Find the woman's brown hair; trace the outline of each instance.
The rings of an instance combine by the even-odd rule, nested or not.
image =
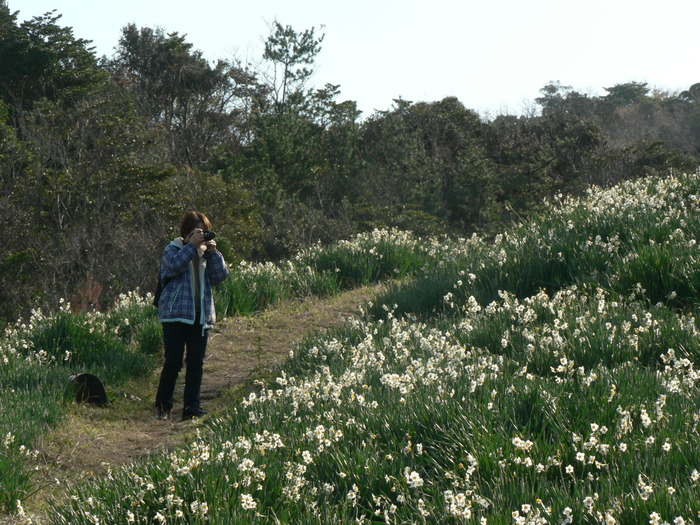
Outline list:
[[[211,230],[212,226],[210,221],[204,213],[193,210],[190,210],[185,213],[182,218],[180,228],[180,236],[183,238],[195,229],[198,223],[203,223],[204,231]]]

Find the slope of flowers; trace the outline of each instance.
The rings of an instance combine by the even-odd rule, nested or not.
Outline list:
[[[547,212],[531,221],[499,236],[491,243],[471,238],[469,250],[455,250],[451,257],[441,259],[442,265],[420,279],[399,285],[378,301],[372,313],[379,317],[381,304],[397,304],[397,313],[432,314],[444,310],[443,296],[452,293],[455,302],[462,303],[471,295],[484,304],[496,299],[500,290],[507,290],[522,298],[536,293],[543,288],[553,291],[583,282],[624,294],[633,293],[641,282],[648,300],[682,307],[697,304],[700,291],[700,268],[696,263],[700,254],[695,235],[700,229],[700,177],[697,173],[629,181],[609,189],[592,188],[585,198],[560,198],[548,204]]]
[[[36,453],[32,448],[36,440],[62,420],[73,391],[69,378],[72,373],[90,371],[112,384],[123,382],[126,378],[140,375],[150,368],[153,360],[146,355],[160,349],[160,328],[148,298],[143,298],[133,293],[120,296],[109,314],[98,312],[78,314],[72,313],[68,302],[51,315],[35,310],[29,320],[19,322],[7,329],[0,340],[0,398],[2,402],[0,413],[0,511],[21,509],[17,502],[36,490],[31,479],[31,466],[36,460]]]
[[[700,522],[700,391],[698,326],[694,283],[674,290],[692,279],[699,176],[685,175],[661,180],[649,179],[558,204],[544,217],[490,243],[472,238],[453,252],[464,267],[449,261],[449,250],[440,250],[440,281],[451,282],[432,309],[445,314],[421,319],[397,313],[411,308],[387,302],[369,308],[383,312],[306,342],[296,349],[278,377],[216,420],[189,447],[111,472],[103,482],[76,487],[70,505],[55,507],[53,523],[443,523],[515,524],[620,523],[684,524]],[[546,275],[551,286],[535,288],[523,279]],[[530,260],[547,263],[544,275]]]
[[[217,288],[217,312],[224,316],[232,314],[248,314],[262,310],[280,300],[314,295],[322,297],[338,293],[339,291],[392,278],[402,278],[413,274],[434,260],[430,242],[416,237],[410,233],[397,230],[376,230],[360,234],[349,240],[330,245],[315,245],[299,252],[295,257],[280,264],[268,263],[251,264],[245,261],[232,268],[228,279]]]

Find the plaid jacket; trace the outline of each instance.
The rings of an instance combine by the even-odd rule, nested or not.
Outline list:
[[[198,255],[198,249],[192,244],[184,244],[182,238],[176,238],[165,248],[162,260],[160,276],[161,284],[166,279],[170,279],[164,286],[159,302],[158,313],[161,322],[181,322],[189,324],[195,324],[195,306],[193,273],[193,264],[201,264],[200,279],[200,286],[203,291],[201,307],[202,316],[200,321],[204,328],[211,328],[216,320],[212,290],[212,286],[219,284],[228,277],[228,269],[221,253],[217,251],[211,252],[207,251],[201,259]]]

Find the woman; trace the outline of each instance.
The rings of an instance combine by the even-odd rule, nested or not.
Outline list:
[[[208,338],[208,331],[215,323],[215,312],[212,291],[213,286],[223,281],[228,275],[228,269],[222,255],[216,248],[216,242],[212,240],[205,241],[204,232],[211,230],[211,223],[203,213],[192,210],[184,214],[180,227],[180,237],[176,238],[165,248],[161,264],[160,277],[163,289],[158,305],[159,318],[162,324],[165,353],[165,358],[155,403],[158,419],[168,419],[174,404],[174,391],[179,371],[182,367],[186,348],[186,369],[182,420],[201,416],[207,413],[200,407],[200,393],[204,359]]]

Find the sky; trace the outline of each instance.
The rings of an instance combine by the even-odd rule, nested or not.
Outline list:
[[[97,55],[112,56],[123,27],[129,23],[181,34],[209,60],[237,58],[247,63],[259,62],[272,21],[301,31],[312,28],[325,35],[312,83],[318,88],[330,83],[341,86],[339,101],[354,100],[366,118],[376,111],[391,110],[395,98],[415,102],[432,102],[455,95],[466,107],[486,116],[529,113],[544,86],[555,81],[589,96],[605,95],[605,88],[628,82],[646,82],[649,87],[677,93],[700,81],[700,62],[697,58],[697,26],[700,19],[700,0],[428,0],[344,0],[8,0],[9,9],[22,21],[55,9],[62,15],[59,25],[73,27],[75,37],[91,40]]]

